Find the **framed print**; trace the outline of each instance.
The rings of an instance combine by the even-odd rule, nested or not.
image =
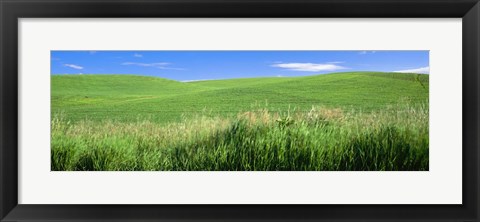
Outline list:
[[[478,221],[478,77],[479,5],[477,0],[358,1],[326,0],[300,1],[281,0],[265,1],[109,1],[70,0],[60,1],[6,1],[1,1],[2,20],[1,93],[1,221],[94,221],[98,220],[157,221],[199,220],[292,221]]]
[[[429,171],[429,165],[429,100],[429,52],[420,50],[388,51],[294,51],[264,50],[180,51],[55,51],[51,50],[51,171]],[[372,70],[394,68],[389,66],[413,66],[418,68],[385,72],[364,72],[365,66]],[[356,64],[356,60],[376,62],[386,57],[390,59],[372,64]],[[304,62],[256,62],[272,60],[299,60]],[[329,58],[329,62],[311,63],[314,58]],[[84,64],[71,64],[67,61],[80,61]],[[159,58],[165,58],[174,62],[161,62]],[[111,74],[92,74],[101,71]],[[139,75],[131,75],[127,73],[144,73]],[[351,64],[341,60],[349,60]]]

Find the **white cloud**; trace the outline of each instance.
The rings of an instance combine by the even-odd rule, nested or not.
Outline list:
[[[404,73],[414,73],[429,74],[430,70],[428,65],[427,67],[423,67],[414,69],[401,70],[397,71],[393,71],[393,72]]]
[[[272,67],[283,68],[288,70],[297,71],[315,72],[324,71],[334,71],[343,69],[347,69],[346,67],[340,66],[333,63],[278,63],[280,64],[275,64],[271,65]]]
[[[369,54],[373,54],[377,51],[360,51],[358,54],[362,55]]]
[[[64,64],[64,66],[69,67],[71,68],[80,70],[84,68],[84,67],[78,65],[72,64]]]
[[[161,69],[179,70],[185,70],[182,68],[180,68],[166,67],[171,64],[166,62],[150,63],[145,63],[129,62],[125,62],[121,64],[124,65],[131,65],[145,67],[151,67]]]
[[[143,55],[141,54],[136,53],[132,56],[139,58],[143,57]]]

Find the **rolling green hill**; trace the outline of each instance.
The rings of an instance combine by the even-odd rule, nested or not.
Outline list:
[[[151,170],[170,171],[377,171],[390,171],[429,170],[429,117],[428,102],[429,76],[416,74],[357,72],[328,74],[302,77],[255,78],[182,82],[159,78],[128,75],[62,75],[51,77],[51,170],[56,171],[147,171]]]
[[[52,116],[63,115],[67,120],[75,121],[86,119],[97,121],[108,119],[129,122],[147,119],[151,121],[164,123],[178,121],[185,115],[205,114],[227,116],[233,116],[240,112],[261,108],[266,108],[272,111],[284,111],[295,108],[308,111],[313,106],[323,106],[348,110],[361,110],[366,112],[383,109],[388,106],[406,102],[411,103],[428,103],[428,75],[364,72],[351,72],[299,77],[252,78],[190,82],[179,82],[162,78],[127,75],[56,75],[51,77],[51,98]]]

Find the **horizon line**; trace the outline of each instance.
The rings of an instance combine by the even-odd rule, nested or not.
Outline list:
[[[315,74],[306,75],[288,76],[281,75],[271,76],[266,76],[244,77],[223,78],[215,79],[198,79],[180,80],[172,79],[155,75],[141,74],[124,74],[102,73],[80,73],[76,74],[68,73],[51,73],[51,76],[56,76],[69,75],[73,76],[90,75],[114,75],[118,76],[122,75],[133,76],[150,77],[154,78],[165,79],[180,82],[195,82],[206,81],[227,80],[242,79],[265,78],[294,78],[301,77],[316,76],[334,74],[358,73],[387,73],[406,74],[410,74],[429,75],[429,73],[408,73],[392,71],[352,71],[348,72],[334,72]]]

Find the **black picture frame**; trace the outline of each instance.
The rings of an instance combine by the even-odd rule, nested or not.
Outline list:
[[[115,1],[105,0],[0,0],[1,32],[0,42],[1,48],[0,102],[1,106],[0,119],[0,221],[345,221],[479,221],[479,147],[479,101],[480,5],[477,0],[276,0],[119,0]],[[18,18],[76,18],[78,17],[96,18],[169,17],[210,17],[214,18],[243,17],[276,18],[309,17],[414,18],[462,18],[463,70],[462,82],[463,104],[463,204],[459,205],[30,205],[18,204],[18,95]]]

